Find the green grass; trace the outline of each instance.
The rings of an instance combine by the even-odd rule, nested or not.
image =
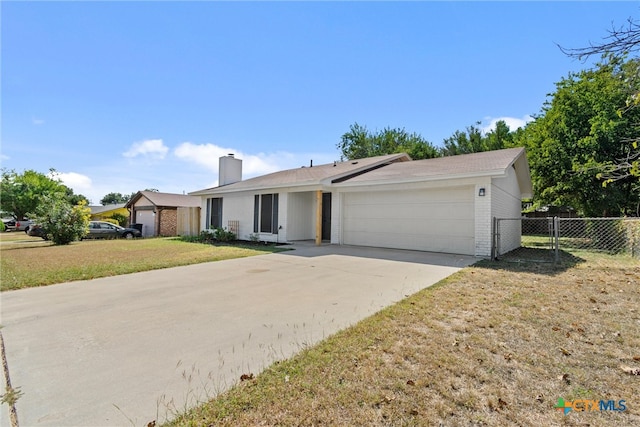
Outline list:
[[[2,291],[117,275],[163,268],[250,256],[272,252],[281,250],[270,246],[244,246],[240,245],[216,246],[205,244],[183,242],[176,238],[93,240],[78,242],[63,246],[55,246],[38,238],[29,237],[20,232],[0,233],[0,287]]]
[[[514,425],[523,426],[557,425],[625,426],[640,425],[640,402],[638,398],[638,377],[626,373],[622,366],[640,367],[640,262],[636,259],[584,252],[563,264],[522,262],[516,263],[482,261],[321,342],[290,359],[274,364],[250,381],[244,381],[210,401],[173,420],[171,426],[335,425],[424,426]],[[627,410],[622,413],[573,413],[567,416],[553,408],[558,398],[577,399],[586,397],[596,399],[627,399]]]

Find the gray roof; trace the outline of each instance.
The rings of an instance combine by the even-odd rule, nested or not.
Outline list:
[[[336,185],[340,187],[364,185],[372,185],[484,176],[500,177],[506,175],[507,168],[514,166],[523,198],[532,197],[532,187],[529,169],[524,148],[515,148],[413,161],[405,153],[374,157],[330,164],[286,170],[265,175],[222,186],[189,193],[193,195],[203,195],[241,191],[315,185]]]
[[[130,199],[126,206],[129,207],[135,204],[143,196],[147,198],[150,202],[156,206],[167,207],[199,207],[201,204],[201,198],[187,195],[168,193],[164,193],[144,190],[146,191],[140,191]]]
[[[314,185],[320,185],[325,181],[330,181],[354,175],[377,167],[395,162],[407,162],[411,160],[409,156],[403,153],[338,162],[310,167],[304,167],[276,172],[226,185],[189,193],[191,195],[209,194],[215,192],[226,192],[295,186]]]
[[[352,184],[375,181],[422,180],[426,178],[447,177],[458,175],[485,175],[504,174],[505,169],[512,165],[520,155],[524,154],[524,148],[514,148],[476,153],[435,158],[431,159],[419,160],[401,164],[394,164],[350,179],[347,184]]]
[[[496,177],[505,176],[507,168],[514,166],[522,198],[529,198],[533,197],[533,190],[529,167],[527,162],[525,149],[521,147],[507,149],[413,161],[400,164],[391,164],[385,167],[354,177],[339,185],[344,186],[350,186],[423,181],[469,177],[489,176]]]

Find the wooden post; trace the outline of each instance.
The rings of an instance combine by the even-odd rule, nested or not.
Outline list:
[[[316,193],[316,231],[315,244],[319,246],[322,241],[322,201],[323,197],[322,190],[318,190]]]

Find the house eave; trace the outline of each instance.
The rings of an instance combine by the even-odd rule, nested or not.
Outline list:
[[[388,179],[372,180],[352,182],[346,181],[341,183],[333,184],[336,188],[358,187],[362,186],[404,184],[450,180],[454,179],[459,180],[471,178],[478,178],[483,177],[498,178],[506,176],[506,171],[501,169],[497,170],[470,173],[450,174],[446,174],[426,177],[424,176],[400,178]]]

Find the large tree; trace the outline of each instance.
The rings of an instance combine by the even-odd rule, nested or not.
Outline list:
[[[0,185],[0,209],[4,212],[9,213],[18,219],[22,219],[35,210],[45,195],[56,195],[61,198],[65,198],[68,189],[58,180],[53,179],[44,174],[31,170],[26,170],[22,173],[18,173],[12,170],[3,169]]]
[[[423,159],[437,157],[439,156],[439,150],[417,133],[409,133],[404,129],[394,128],[386,128],[381,131],[373,133],[365,127],[356,123],[350,126],[350,131],[342,135],[341,140],[337,145],[343,159],[349,160],[403,152],[408,154],[412,159]]]
[[[48,175],[32,170],[26,170],[22,173],[18,173],[13,170],[2,169],[0,185],[0,210],[10,214],[19,219],[26,218],[29,214],[34,212],[46,195],[51,195],[64,200],[72,205],[76,205],[82,202],[87,203],[87,198],[80,194],[75,194],[73,190],[63,184],[57,177],[57,172],[52,168]]]
[[[447,156],[497,150],[513,146],[514,134],[504,120],[496,121],[495,128],[487,133],[483,133],[479,126],[481,122],[476,122],[475,125],[468,126],[465,131],[458,130],[450,137],[443,141],[443,146],[440,150],[443,156]]]
[[[640,50],[640,23],[630,17],[624,25],[617,27],[613,25],[601,42],[590,42],[587,47],[575,48],[567,48],[559,46],[562,51],[569,56],[583,60],[595,55],[605,58],[616,58],[621,61],[630,56],[637,61]],[[624,179],[630,176],[640,177],[640,131],[622,140],[627,146],[626,154],[616,159],[612,159],[603,166],[600,176],[605,178],[605,185],[617,180]],[[618,106],[618,114],[630,116],[630,111],[640,109],[640,93],[638,89],[638,73],[634,75],[627,75],[627,90],[625,102]]]
[[[556,90],[542,108],[541,114],[518,135],[518,142],[527,147],[537,204],[570,205],[586,216],[616,216],[635,212],[640,191],[637,184],[637,178],[627,175],[603,187],[602,172],[616,160],[628,155],[629,146],[625,141],[638,135],[636,123],[640,123],[640,109],[632,109],[623,115],[619,114],[619,106],[625,104],[631,84],[637,92],[637,76],[640,69],[636,60],[624,61],[617,58],[611,58],[592,69],[571,74],[556,84]]]
[[[600,56],[604,54],[612,54],[616,56],[624,56],[630,54],[637,54],[640,50],[640,24],[631,17],[627,19],[626,24],[618,27],[612,24],[611,28],[601,42],[590,42],[588,47],[570,48],[559,46],[562,51],[567,55],[582,60],[594,55]]]

